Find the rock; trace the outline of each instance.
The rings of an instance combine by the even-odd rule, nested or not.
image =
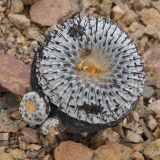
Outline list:
[[[160,112],[160,100],[157,100],[148,105],[148,110],[154,112],[155,114],[159,114]]]
[[[21,132],[22,135],[21,138],[28,143],[38,143],[39,136],[38,135],[37,131],[35,129],[29,128],[25,127],[27,128],[24,128]]]
[[[9,153],[2,152],[1,154],[0,152],[0,160],[13,160],[13,159]]]
[[[72,9],[71,4],[69,0],[61,0],[57,1],[53,0],[40,0],[42,1],[38,1],[31,6],[30,15],[32,21],[39,24],[43,26],[51,26],[55,24],[59,18],[63,16]]]
[[[152,25],[156,26],[159,31],[160,31],[160,14],[157,10],[153,8],[149,8],[148,10],[148,8],[144,8],[140,13],[140,18],[145,25]]]
[[[116,5],[116,7],[115,5],[112,9],[113,15],[113,19],[116,21],[122,18],[125,13],[123,9]]]
[[[11,12],[16,13],[21,13],[22,12],[24,8],[22,0],[12,0],[11,3]]]
[[[130,130],[140,135],[141,134],[143,133],[143,129],[140,125],[140,124],[133,121],[128,123],[123,127]]]
[[[32,145],[28,145],[27,148],[27,149],[32,151],[36,150],[40,150],[41,148],[41,146],[34,144],[30,144]]]
[[[9,118],[6,111],[2,110],[0,112],[0,132],[17,132],[18,130],[18,128],[17,123],[9,119]]]
[[[149,49],[148,49],[144,55],[145,64],[146,72],[146,84],[156,85],[157,83],[160,79],[160,71],[159,73],[160,67],[160,60],[159,62],[160,56],[159,52],[160,48],[160,45],[157,45],[153,47]]]
[[[5,141],[9,140],[10,134],[8,133],[0,133],[0,140],[4,140],[2,141],[7,140]]]
[[[149,115],[147,123],[147,126],[152,130],[154,130],[157,126],[158,124],[156,120],[153,116]]]
[[[153,25],[149,25],[145,28],[144,32],[148,35],[154,37],[155,39],[159,39],[160,41],[160,30],[159,30]]]
[[[40,153],[40,151],[39,150],[35,151],[37,150],[33,151],[27,151],[26,154],[27,157],[32,159],[37,158],[37,157]]]
[[[131,113],[132,117],[135,122],[139,122],[139,116],[137,111],[132,111]]]
[[[106,130],[102,130],[100,131],[91,138],[91,142],[90,142],[93,148],[97,148],[99,146],[103,144],[105,144],[109,142],[119,142],[119,139],[120,137],[118,133],[113,131],[110,129],[104,129]]]
[[[128,10],[125,14],[125,15],[122,20],[124,22],[122,23],[126,23],[124,24],[128,26],[130,25],[134,22],[136,22],[138,18],[137,14],[132,10]]]
[[[0,53],[0,60],[1,58],[0,65],[0,81],[1,87],[2,87],[14,93],[15,94],[22,96],[25,94],[25,90],[30,86],[30,66],[28,66],[24,64],[20,61],[15,58],[14,56],[6,54],[2,55]]]
[[[25,34],[28,39],[36,40],[39,41],[40,37],[40,29],[38,27],[34,26],[35,27],[30,27],[25,30]]]
[[[101,146],[96,150],[95,151],[95,160],[127,160],[132,159],[132,150],[128,147],[121,144],[115,143],[108,143],[107,145],[103,145]]]
[[[144,149],[144,150],[143,154],[148,157],[154,160],[158,159],[157,160],[158,160],[159,156],[160,158],[160,139],[158,139],[154,141],[147,145]]]
[[[154,8],[156,8],[160,13],[160,1],[152,1],[151,3]]]
[[[25,159],[26,157],[25,152],[23,150],[17,149],[12,149],[11,151],[10,149],[10,153],[12,157],[12,158],[17,159]]]
[[[112,160],[110,159],[117,160],[121,160],[119,159],[127,160],[131,158],[132,158],[132,151],[129,147],[116,143],[112,142],[108,142],[107,145],[103,145],[98,148],[99,149],[93,150],[92,150],[81,144],[70,141],[66,141],[61,143],[60,144],[54,151],[54,156],[56,160],[94,160]]]
[[[25,15],[19,14],[9,13],[8,17],[11,22],[12,23],[17,27],[21,29],[26,29],[24,28],[30,27],[30,19],[28,19]]]
[[[91,159],[93,156],[93,151],[85,146],[79,143],[77,143],[70,141],[65,141],[61,143],[60,144],[57,148],[56,148],[54,152],[54,156],[56,160],[91,160]]]
[[[130,142],[138,143],[143,141],[142,137],[136,133],[133,132],[128,130],[126,135],[126,139]]]
[[[145,85],[144,88],[143,93],[143,97],[148,98],[150,98],[155,92],[156,91],[152,88],[154,87],[148,86]]]
[[[52,156],[51,155],[47,155],[40,160],[53,160]]]
[[[134,152],[133,155],[133,159],[136,160],[145,160],[142,154],[143,153],[138,152]]]

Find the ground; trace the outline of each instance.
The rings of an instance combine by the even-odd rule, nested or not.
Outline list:
[[[0,0],[0,54],[0,159],[4,159],[46,160],[110,160],[130,159],[141,160],[160,160],[160,68],[160,1],[156,0],[102,0],[83,0],[81,1],[75,0]],[[136,106],[136,109],[129,114],[124,120],[115,127],[106,129],[94,134],[90,134],[84,133],[80,135],[70,133],[66,133],[55,136],[51,135],[45,136],[41,133],[39,127],[30,126],[22,120],[18,110],[20,100],[24,93],[30,90],[30,66],[32,62],[34,54],[34,50],[38,47],[38,43],[42,41],[47,29],[50,29],[55,26],[59,18],[66,19],[79,11],[83,14],[89,14],[94,15],[96,14],[110,18],[116,22],[133,38],[137,45],[141,55],[144,57],[145,63],[146,78],[144,92]]]

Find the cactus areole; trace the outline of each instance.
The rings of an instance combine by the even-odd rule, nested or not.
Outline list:
[[[130,111],[133,110],[138,99],[141,95],[143,91],[144,81],[145,76],[144,69],[144,63],[142,58],[139,53],[135,44],[125,31],[124,31],[112,21],[100,17],[78,16],[77,16],[62,22],[54,29],[49,32],[44,41],[39,47],[36,53],[32,66],[31,86],[33,90],[43,96],[48,97],[49,102],[52,110],[50,116],[56,112],[65,128],[74,132],[93,132],[106,127],[112,127],[122,120],[123,118],[127,116]]]

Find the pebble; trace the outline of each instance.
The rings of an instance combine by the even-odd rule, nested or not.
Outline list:
[[[156,26],[152,25],[147,25],[147,26],[144,31],[147,35],[154,37],[155,39],[159,39],[160,41],[160,30],[157,29]]]
[[[11,3],[11,12],[16,13],[21,13],[22,12],[24,8],[22,0],[12,0]]]
[[[111,142],[106,145],[104,145],[100,146],[97,150],[96,149],[94,153],[96,154],[95,156],[95,160],[127,160],[132,159],[132,154],[133,154],[131,149],[128,147],[121,144],[115,143],[111,143]]]
[[[35,40],[39,41],[40,37],[40,29],[37,27],[35,26],[33,27],[34,26],[30,27],[25,30],[25,34],[28,39]]]
[[[1,154],[0,152],[0,160],[13,160],[13,159],[9,153],[2,152]]]
[[[40,160],[53,160],[52,156],[51,155],[47,155]]]
[[[117,132],[113,131],[110,129],[104,129],[106,130],[102,130],[97,133],[92,137],[90,142],[92,147],[95,148],[96,148],[101,145],[103,144],[107,144],[109,142],[119,142],[120,138],[119,134]]]
[[[153,48],[148,49],[144,55],[145,64],[146,72],[146,83],[148,83],[152,85],[156,85],[157,83],[160,79],[160,71],[159,73],[160,67],[160,60],[159,62],[160,56],[159,52],[160,48],[160,45],[156,45],[152,47]]]
[[[17,95],[23,96],[25,93],[26,87],[27,89],[30,85],[30,66],[26,65],[20,61],[15,58],[14,56],[6,54],[0,54],[1,63],[0,72],[0,81],[1,87],[2,87],[6,89]]]
[[[28,19],[25,15],[19,14],[10,13],[9,12],[8,17],[11,22],[12,23],[17,27],[20,29],[24,29],[28,27],[30,27],[30,19]]]
[[[68,12],[72,9],[71,4],[72,3],[68,0],[62,0],[54,1],[54,3],[53,4],[53,0],[40,0],[42,1],[38,1],[31,6],[30,15],[32,21],[39,24],[43,26],[51,26],[56,24],[57,20],[61,17],[62,17]]]
[[[79,143],[77,143],[70,141],[65,141],[61,143],[60,144],[54,151],[54,156],[56,160],[90,160],[93,156],[93,151],[85,146]]]
[[[121,144],[116,143],[112,142],[109,142],[105,145],[100,146],[100,147],[95,150],[92,150],[81,144],[70,141],[65,141],[61,143],[60,144],[54,151],[54,156],[56,160],[94,160],[112,160],[110,159],[117,160],[121,160],[119,159],[127,160],[131,158],[132,158],[132,150],[128,147]]]
[[[148,86],[145,85],[144,88],[143,93],[143,97],[148,98],[150,98],[155,92],[156,91],[152,88],[154,87]]]
[[[160,1],[152,1],[151,3],[154,8],[156,8],[160,13]]]
[[[12,158],[17,159],[25,159],[26,157],[25,152],[23,150],[17,149],[12,149],[11,151],[10,149],[10,153],[12,157]]]
[[[147,126],[152,130],[154,130],[158,125],[157,121],[156,120],[153,116],[149,115],[148,117]]]
[[[32,151],[36,150],[40,150],[41,148],[41,146],[35,144],[31,144],[27,146],[27,149]]]
[[[144,8],[140,13],[140,17],[142,21],[145,25],[152,25],[156,26],[159,31],[160,31],[160,11],[159,13],[156,9],[152,8],[147,9],[149,8]]]
[[[123,23],[128,26],[132,24],[132,23],[137,21],[138,17],[136,13],[132,10],[128,10],[122,20]]]
[[[6,141],[9,140],[10,134],[8,133],[0,133],[0,140],[1,140],[5,141],[6,139]]]
[[[117,21],[117,20],[121,19],[124,15],[125,13],[123,9],[121,8],[119,8],[121,7],[117,5],[112,8],[113,15],[113,19]]]
[[[148,157],[154,160],[158,160],[158,159],[160,156],[160,139],[158,139],[150,143],[146,146],[145,146],[143,154]]]
[[[155,100],[157,101],[154,101],[150,104],[148,106],[148,110],[154,112],[156,114],[160,113],[160,100]]]
[[[21,138],[28,143],[38,143],[39,136],[38,135],[37,131],[35,129],[29,128],[25,127],[27,128],[22,129],[21,134],[22,134]]]
[[[0,112],[0,132],[17,132],[18,131],[18,127],[17,123],[9,119],[9,118],[6,111],[2,110]]]
[[[142,153],[138,152],[134,152],[133,155],[133,159],[136,160],[145,160]]]
[[[138,143],[143,141],[142,137],[136,133],[133,132],[128,130],[126,135],[126,139],[130,142]]]

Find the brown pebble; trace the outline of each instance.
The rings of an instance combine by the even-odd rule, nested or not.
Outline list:
[[[37,131],[35,129],[29,128],[24,128],[23,130],[22,128],[21,134],[22,134],[21,138],[28,143],[38,143],[39,136],[38,135]]]

